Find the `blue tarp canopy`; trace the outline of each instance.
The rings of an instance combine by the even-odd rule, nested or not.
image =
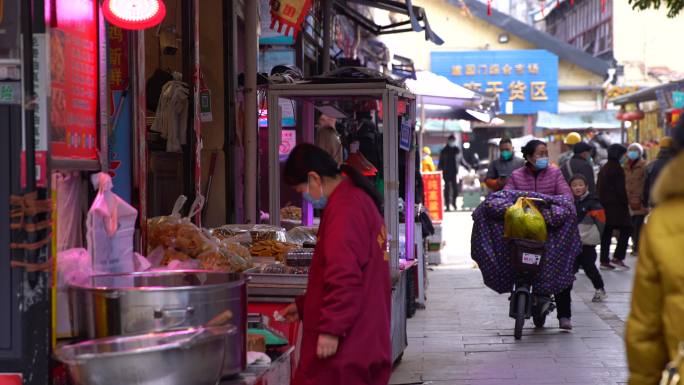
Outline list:
[[[599,111],[579,112],[555,114],[542,111],[538,112],[536,127],[538,128],[554,130],[581,130],[590,128],[608,130],[621,128],[621,122],[616,118],[617,110],[601,110]]]

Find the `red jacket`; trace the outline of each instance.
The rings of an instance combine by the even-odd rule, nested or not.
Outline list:
[[[529,192],[536,192],[548,195],[564,195],[574,200],[572,192],[560,169],[556,166],[550,165],[545,169],[536,174],[532,171],[528,165],[515,170],[509,178],[504,189]]]
[[[391,372],[391,350],[390,332],[391,310],[391,287],[388,256],[386,252],[386,233],[383,219],[369,196],[346,179],[336,189],[330,197],[324,212],[319,231],[319,237],[309,273],[307,293],[296,301],[303,321],[303,332],[300,362],[292,385],[387,385]],[[340,336],[340,343],[336,355],[324,360],[318,359],[316,353],[318,337],[320,333]]]

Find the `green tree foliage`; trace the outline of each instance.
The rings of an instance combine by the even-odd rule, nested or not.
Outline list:
[[[668,17],[673,18],[677,16],[684,7],[684,0],[629,0],[629,4],[635,9],[644,10],[652,8],[656,9],[660,9],[661,5],[664,5],[668,10]]]

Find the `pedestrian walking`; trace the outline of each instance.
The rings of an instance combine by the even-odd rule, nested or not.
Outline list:
[[[622,144],[612,144],[608,149],[608,161],[601,169],[598,176],[597,189],[600,201],[605,210],[606,216],[606,226],[602,238],[600,256],[602,269],[606,270],[625,269],[630,269],[624,262],[631,230],[631,220],[625,182],[625,172],[622,166],[626,159],[625,155],[627,150]],[[617,246],[611,262],[609,255],[614,231],[619,233]]]
[[[684,248],[684,167],[684,154],[679,153],[663,170],[653,188],[652,198],[655,206],[644,229],[641,239],[630,311],[626,329],[626,341],[628,364],[630,372],[629,385],[644,385],[657,384],[668,362],[677,360],[678,354],[678,347],[684,339],[684,328],[681,323],[684,318],[684,279],[684,263],[682,263],[681,252]],[[684,143],[684,119],[675,130],[675,144],[680,149]],[[679,376],[684,374],[684,361],[675,366]]]
[[[649,211],[644,204],[644,192],[646,177],[646,162],[643,158],[644,152],[643,147],[638,143],[634,143],[629,146],[627,154],[628,160],[625,168],[626,190],[628,196],[632,227],[632,255],[636,256],[638,252],[638,246],[641,229],[644,223],[645,218]]]
[[[437,169],[432,158],[430,147],[424,146],[422,152],[423,150],[423,156],[421,160],[421,172],[425,173],[426,172],[433,172]]]
[[[539,140],[532,140],[523,147],[522,151],[526,161],[525,166],[514,171],[503,189],[530,192],[536,192],[548,195],[563,195],[572,199],[573,195],[568,184],[564,178],[562,173],[558,167],[549,164],[548,151],[547,145],[543,142]],[[569,293],[565,293],[570,288],[561,293],[554,293],[557,300],[558,310],[559,328],[567,330],[572,330],[570,302]],[[558,303],[558,298],[560,298],[561,303]]]
[[[525,162],[522,158],[515,156],[514,149],[511,139],[503,138],[499,143],[499,152],[500,158],[491,162],[488,169],[485,182],[488,188],[493,191],[499,191],[503,189],[508,178],[514,171],[524,166]]]
[[[573,150],[575,145],[583,141],[580,134],[576,132],[570,132],[564,139],[563,144],[567,150],[559,156],[558,163],[559,167],[563,167],[566,162],[573,158],[574,154]]]
[[[389,259],[386,253],[387,233],[381,213],[382,199],[373,185],[355,169],[347,165],[338,166],[335,160],[324,150],[309,144],[299,144],[290,154],[284,169],[284,180],[316,208],[323,210],[314,257],[309,272],[306,293],[282,311],[282,315],[291,322],[303,320],[300,361],[293,381],[295,385],[327,384],[332,385],[386,385],[391,374],[392,350],[390,338],[391,320],[391,289]]]
[[[596,190],[594,169],[590,161],[593,148],[590,144],[583,142],[578,142],[573,148],[574,156],[568,161],[561,166],[561,170],[565,178],[568,182],[577,174],[581,174],[585,179],[590,193],[595,194]]]
[[[587,179],[581,174],[575,174],[570,181],[570,185],[575,201],[577,216],[578,228],[582,244],[581,253],[575,258],[574,272],[577,273],[581,267],[594,286],[595,292],[592,302],[602,302],[607,296],[603,279],[596,265],[597,259],[596,247],[601,241],[601,232],[605,225],[605,212],[597,197],[589,191]],[[559,316],[567,321],[561,322],[561,329],[572,330],[571,315],[571,292],[573,287],[572,285],[555,296]]]
[[[589,190],[589,184],[584,175],[580,174],[575,174],[571,180],[570,184],[575,200],[577,214],[578,228],[582,244],[582,251],[576,261],[576,273],[581,267],[591,281],[595,291],[592,302],[602,302],[606,297],[605,285],[599,270],[596,265],[598,257],[596,248],[601,242],[601,235],[605,228],[606,218],[605,211],[596,195]]]
[[[451,206],[455,211],[457,208],[457,198],[459,194],[458,176],[459,168],[462,164],[465,168],[470,169],[470,166],[464,161],[459,148],[458,148],[455,135],[451,134],[448,138],[447,144],[442,150],[440,154],[438,167],[443,173],[443,179],[445,183],[444,189],[445,209],[447,211],[451,211]]]
[[[673,159],[676,154],[674,147],[673,139],[666,136],[659,140],[660,150],[657,158],[646,166],[646,179],[644,184],[643,203],[646,207],[653,208],[654,205],[651,193],[657,179],[662,171],[669,162]]]

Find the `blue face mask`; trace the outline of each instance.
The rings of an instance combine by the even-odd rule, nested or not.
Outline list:
[[[307,191],[303,193],[303,199],[307,201],[312,204],[312,207],[319,210],[324,209],[327,203],[327,197],[324,196],[322,187],[321,185],[320,192],[320,198],[316,199],[312,197],[308,190],[309,190],[308,185],[307,187]]]
[[[635,160],[639,159],[639,152],[637,151],[631,150],[633,151],[629,151],[627,155],[630,160]]]
[[[501,152],[501,159],[505,161],[507,161],[511,159],[513,155],[512,151],[504,150],[502,151]]]
[[[545,158],[538,158],[535,163],[535,166],[537,170],[543,170],[547,168],[549,164],[549,158],[547,157],[543,157]]]

